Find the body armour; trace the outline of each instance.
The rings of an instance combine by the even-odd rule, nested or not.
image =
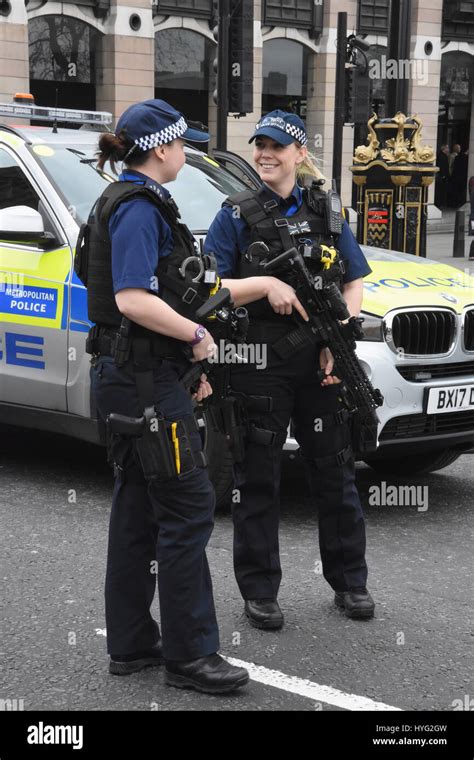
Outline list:
[[[179,271],[186,259],[197,255],[194,238],[186,226],[181,223],[178,208],[172,199],[163,200],[152,190],[131,182],[115,182],[110,185],[99,198],[86,224],[81,227],[76,251],[75,264],[76,272],[87,288],[88,316],[95,325],[118,329],[123,318],[116,304],[113,288],[111,244],[109,232],[109,220],[118,205],[136,197],[145,197],[155,204],[170,228],[174,245],[170,254],[159,260],[155,274],[160,291],[158,296],[184,317],[193,319],[196,311],[209,297],[211,285],[192,282],[192,277],[196,275],[196,269],[193,265],[183,268],[184,276]],[[156,353],[166,355],[181,353],[182,342],[154,332],[133,324],[133,336],[146,335],[152,339]],[[133,229],[130,233],[133,243]]]
[[[294,213],[287,216],[283,216],[276,202],[264,186],[257,192],[246,190],[226,199],[225,205],[239,208],[241,217],[247,223],[250,233],[250,243],[247,251],[241,254],[238,263],[236,276],[240,278],[265,275],[261,263],[271,260],[291,247],[296,247],[303,253],[306,263],[312,274],[322,276],[326,282],[335,281],[340,288],[342,283],[343,264],[338,255],[333,265],[325,270],[321,258],[321,245],[336,249],[338,236],[329,231],[326,219],[326,193],[314,185],[309,189],[303,189],[301,207]],[[288,318],[275,312],[265,297],[246,306],[250,317],[267,320],[280,320]],[[277,277],[291,285],[291,269],[278,271]],[[269,250],[259,249],[258,242],[263,242]]]

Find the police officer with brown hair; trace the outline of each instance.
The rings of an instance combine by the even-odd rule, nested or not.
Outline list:
[[[209,569],[205,551],[213,526],[215,495],[207,473],[191,399],[178,378],[182,370],[183,347],[187,345],[195,360],[207,359],[215,344],[208,331],[193,318],[196,308],[209,297],[209,288],[184,279],[179,270],[185,259],[196,255],[194,238],[180,220],[179,212],[164,184],[174,180],[185,162],[184,140],[208,141],[208,134],[189,129],[183,116],[163,100],[149,100],[129,107],[118,121],[115,133],[101,136],[99,166],[103,167],[106,161],[123,161],[126,166],[118,181],[107,188],[97,202],[85,234],[88,262],[81,262],[81,245],[78,249],[79,269],[87,283],[89,319],[95,323],[88,338],[88,351],[93,354],[92,386],[98,413],[109,424],[109,449],[116,475],[110,523],[105,592],[107,640],[111,674],[126,675],[164,661],[166,684],[212,693],[230,692],[248,682],[247,670],[232,666],[218,654],[219,640]],[[156,562],[161,616],[161,632],[150,611],[156,588]],[[199,401],[213,392],[204,374],[195,397]]]

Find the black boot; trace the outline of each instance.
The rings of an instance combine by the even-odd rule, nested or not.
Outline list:
[[[163,663],[162,646],[161,638],[153,647],[148,650],[127,655],[110,655],[109,672],[114,675],[128,675],[142,670],[143,668],[151,666],[158,666]]]
[[[335,592],[335,605],[344,609],[347,617],[358,619],[365,619],[373,617],[375,604],[371,596],[365,587],[352,588],[347,591],[339,592]]]
[[[245,600],[245,612],[252,626],[262,629],[278,629],[282,627],[284,620],[283,615],[277,601],[272,599],[258,599],[254,600]]]
[[[214,654],[188,661],[166,661],[165,681],[167,685],[183,688],[193,689],[197,691],[214,694],[230,692],[245,685],[249,679],[249,675],[246,669],[233,666],[215,652]]]

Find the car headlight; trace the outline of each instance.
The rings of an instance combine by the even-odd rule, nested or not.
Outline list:
[[[366,313],[361,313],[361,317],[363,317],[362,329],[364,333],[364,341],[383,341],[383,322],[382,318]]]

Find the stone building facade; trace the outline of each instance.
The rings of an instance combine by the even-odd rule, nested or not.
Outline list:
[[[216,130],[216,108],[211,95],[215,86],[212,64],[216,46],[212,31],[217,12],[214,0],[0,0],[0,102],[10,102],[14,92],[32,92],[38,105],[55,105],[111,111],[117,118],[130,103],[150,97],[164,97],[192,118],[208,123],[213,136]],[[228,118],[228,148],[250,159],[248,137],[261,114],[278,106],[298,111],[306,121],[311,148],[327,178],[331,179],[333,138],[337,17],[338,11],[348,11],[348,31],[364,37],[371,46],[368,56],[373,86],[373,101],[383,114],[384,91],[387,78],[387,34],[390,0],[254,0],[254,51],[253,112],[241,118]],[[474,175],[474,105],[472,96],[474,73],[474,4],[452,0],[412,0],[408,114],[418,114],[424,123],[423,140],[437,149],[445,142],[469,149],[469,176]],[[344,126],[342,191],[344,204],[352,205],[352,176],[349,170],[355,145],[365,140],[364,126]]]

